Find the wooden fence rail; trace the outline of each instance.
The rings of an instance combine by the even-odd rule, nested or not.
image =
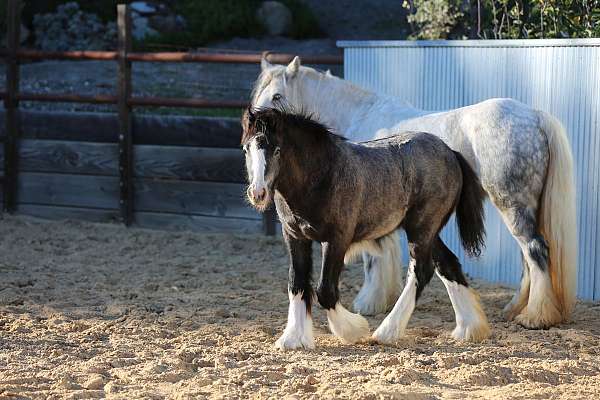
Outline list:
[[[0,49],[0,57],[4,58],[6,65],[6,89],[0,93],[0,98],[4,101],[5,111],[5,132],[3,141],[4,175],[1,179],[3,196],[3,207],[6,212],[15,212],[17,193],[28,193],[26,188],[18,182],[19,160],[27,146],[27,141],[19,151],[20,124],[22,120],[19,116],[18,101],[68,102],[117,105],[118,115],[118,183],[120,220],[128,226],[132,223],[134,216],[134,203],[136,199],[133,185],[142,183],[137,178],[133,160],[134,152],[138,147],[134,146],[133,131],[136,125],[132,122],[133,106],[157,106],[203,108],[243,108],[248,103],[237,100],[220,100],[153,97],[132,97],[131,62],[184,62],[207,63],[259,63],[264,58],[273,63],[287,63],[293,59],[293,54],[263,52],[259,53],[194,53],[172,52],[146,53],[132,52],[131,37],[132,24],[129,7],[125,4],[117,4],[118,51],[71,51],[51,52],[19,48],[21,19],[21,0],[7,0],[7,28],[6,49]],[[50,93],[20,93],[19,88],[19,60],[93,60],[114,61],[118,62],[117,93],[113,95],[89,95]],[[303,61],[309,64],[343,64],[343,56],[321,55],[302,55]],[[271,210],[263,216],[263,228],[266,234],[275,234],[275,212]],[[29,181],[34,182],[41,177],[28,176]],[[22,161],[31,163],[31,157]],[[154,217],[151,221],[159,221]]]

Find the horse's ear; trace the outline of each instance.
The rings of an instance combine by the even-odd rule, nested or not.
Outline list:
[[[299,69],[301,64],[301,59],[297,56],[295,56],[293,60],[290,62],[286,68],[286,75],[291,78],[295,76]]]
[[[261,60],[261,71],[263,71],[271,67],[272,67],[272,65],[267,59],[265,55],[264,54]]]
[[[333,76],[331,70],[329,69],[327,69],[325,73],[325,74],[327,77],[331,77]]]

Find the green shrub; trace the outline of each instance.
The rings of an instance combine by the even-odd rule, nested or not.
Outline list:
[[[175,11],[186,18],[187,28],[184,32],[166,33],[147,39],[145,45],[175,45],[187,47],[199,46],[215,40],[223,40],[237,36],[246,37],[260,35],[264,30],[255,17],[255,11],[261,1],[255,0],[181,0],[176,3]]]
[[[261,36],[264,32],[264,28],[256,18],[256,11],[260,6],[261,0],[179,0],[174,10],[185,17],[187,25],[186,31],[177,33],[164,33],[146,40],[145,44],[150,46],[163,45],[175,45],[185,47],[194,47],[201,46],[214,41],[226,40],[235,37],[250,37]],[[319,27],[317,19],[308,7],[298,0],[279,0],[289,8],[293,16],[293,24],[289,36],[297,39],[323,37],[323,32]]]
[[[143,43],[136,43],[136,47],[153,47],[163,45],[186,48],[201,46],[213,41],[229,39],[235,37],[253,37],[264,34],[264,29],[255,17],[256,11],[262,0],[179,0],[173,2],[176,13],[184,16],[187,23],[187,28],[184,32],[170,33],[162,33],[154,37],[146,39]],[[319,26],[316,18],[309,8],[299,0],[279,0],[289,8],[293,16],[293,23],[289,36],[297,39],[323,37],[323,32]],[[82,11],[98,14],[102,22],[116,21],[116,4],[129,3],[134,0],[83,0],[77,1]],[[24,7],[22,15],[24,24],[31,28],[34,14],[53,13],[58,6],[76,0],[24,0]],[[0,24],[4,22],[4,15],[6,7],[6,0],[0,0]],[[0,25],[0,28],[5,30],[5,25]]]
[[[317,38],[325,36],[324,33],[320,27],[317,19],[310,8],[308,8],[305,4],[298,0],[278,0],[287,6],[293,14],[293,24],[289,36],[296,39]]]
[[[595,0],[472,0],[468,1],[458,0],[404,0],[404,6],[411,11],[408,17],[413,33],[410,37],[424,39],[460,39],[464,38],[487,39],[596,37],[600,37],[600,1]]]
[[[448,38],[450,33],[455,27],[463,14],[459,9],[458,4],[458,0],[414,0],[409,2],[405,1],[402,5],[412,11],[407,17],[407,20],[411,26],[413,32],[410,37],[414,39],[421,39],[432,40]]]
[[[116,4],[130,3],[133,0],[87,0],[83,1],[67,0],[24,0],[23,20],[26,25],[30,26],[35,14],[46,13],[53,13],[59,5],[75,1],[79,4],[81,10],[87,12],[97,14],[103,23],[114,21],[116,21]]]

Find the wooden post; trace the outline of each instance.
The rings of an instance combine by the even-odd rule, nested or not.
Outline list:
[[[127,104],[131,94],[131,62],[127,60],[127,54],[132,50],[131,29],[131,19],[129,7],[125,4],[117,4],[118,20],[118,88],[119,146],[120,206],[121,217],[124,224],[128,226],[132,223],[133,215],[133,160],[132,129],[131,106]]]
[[[6,135],[4,139],[4,156],[5,160],[4,171],[4,192],[3,199],[5,211],[12,213],[16,207],[17,175],[17,142],[19,134],[18,113],[18,105],[17,96],[19,89],[19,66],[17,56],[17,52],[20,42],[20,30],[21,22],[20,18],[21,10],[21,4],[20,0],[9,0],[7,3],[7,30],[6,43],[7,47],[6,66],[6,95],[4,103],[5,109],[5,113]]]
[[[266,210],[263,214],[263,229],[265,234],[271,236],[275,235],[276,225],[276,212],[273,206]]]

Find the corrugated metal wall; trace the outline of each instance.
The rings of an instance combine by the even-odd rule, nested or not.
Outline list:
[[[345,78],[367,88],[402,98],[419,108],[430,110],[444,110],[468,105],[493,97],[510,97],[553,114],[561,120],[567,129],[574,154],[578,194],[579,262],[578,292],[581,298],[600,300],[600,253],[598,249],[600,217],[598,210],[600,201],[600,39],[576,39],[570,40],[444,41],[423,42],[387,41],[361,42],[337,42],[344,50]],[[472,276],[514,285],[520,280],[520,252],[494,208],[488,204],[487,213],[487,250],[479,261],[464,260],[465,269]],[[448,228],[444,237],[454,251],[460,246],[454,228]]]

